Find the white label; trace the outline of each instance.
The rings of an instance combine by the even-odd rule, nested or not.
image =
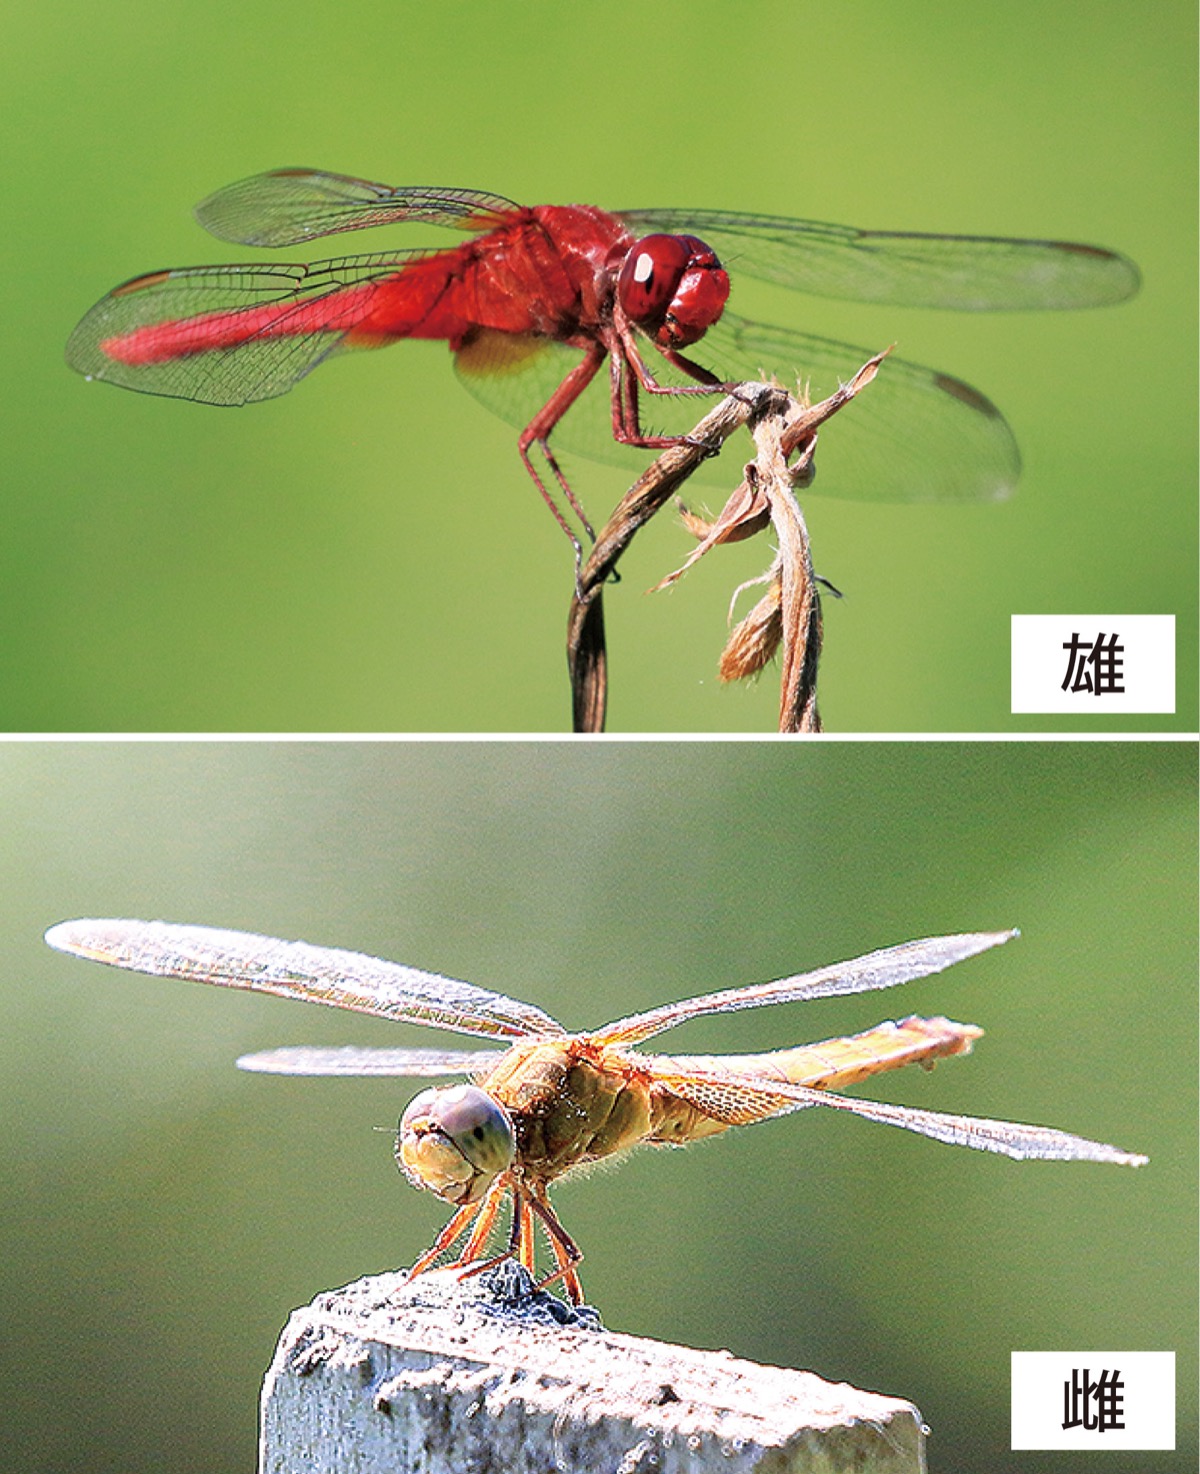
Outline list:
[[[1173,713],[1175,709],[1175,617],[1171,615],[1091,615],[1012,615],[1011,620],[1011,712],[1096,716],[1133,713]]]
[[[1072,1352],[1013,1352],[1011,1371],[1011,1446],[1012,1450],[1103,1449],[1162,1450],[1175,1448],[1175,1353],[1169,1352],[1076,1351]]]

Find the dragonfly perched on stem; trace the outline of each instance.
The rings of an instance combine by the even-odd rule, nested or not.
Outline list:
[[[303,167],[264,173],[219,190],[195,208],[199,223],[220,239],[261,247],[304,245],[317,238],[376,226],[416,223],[470,233],[463,244],[343,257],[318,263],[208,266],[156,271],[122,283],[87,312],[68,341],[67,362],[84,375],[133,389],[224,406],[281,396],[332,354],[414,338],[448,342],[461,380],[484,404],[519,427],[518,451],[527,471],[579,555],[579,543],[530,453],[537,446],[554,485],[592,537],[590,524],[549,443],[572,406],[562,444],[608,460],[617,446],[660,449],[687,438],[683,426],[652,434],[643,427],[638,396],[650,394],[668,420],[670,398],[716,392],[748,380],[799,375],[822,398],[871,355],[833,340],[749,321],[725,310],[732,277],[754,277],[817,295],[876,303],[978,311],[1082,308],[1118,303],[1138,290],[1138,271],[1128,259],[1099,247],[1060,242],[865,230],[771,216],[679,209],[607,211],[591,205],[523,206],[496,194],[470,189],[391,186]],[[1020,473],[1017,446],[1000,412],[984,395],[954,377],[894,357],[868,408],[839,428],[837,453],[824,467],[821,489],[877,498],[966,500],[1007,495]],[[608,395],[587,394],[608,362]]]
[[[557,1178],[642,1143],[676,1146],[810,1106],[827,1106],[944,1141],[1014,1157],[1144,1164],[1144,1157],[1051,1128],[954,1115],[860,1099],[833,1092],[885,1070],[968,1052],[983,1030],[943,1018],[909,1017],[848,1037],[762,1054],[706,1056],[643,1054],[635,1046],[685,1021],[704,1015],[891,987],[934,973],[1012,938],[1015,931],[953,935],[908,942],[812,972],[665,1005],[576,1035],[538,1008],[460,981],[361,954],[233,931],[134,920],[78,920],[58,924],[45,937],[56,949],[135,971],[281,995],[378,1016],[510,1041],[505,1051],[295,1047],[250,1054],[237,1062],[245,1070],[295,1075],[410,1076],[471,1075],[473,1084],[424,1090],[405,1109],[396,1138],[396,1160],[411,1181],[450,1202],[457,1211],[410,1274],[423,1272],[461,1240],[454,1266],[472,1274],[510,1256],[533,1271],[539,1225],[548,1240],[555,1267],[540,1283],[561,1281],[574,1302],[583,1300],[578,1268],[582,1256],[550,1205],[548,1188]],[[507,1250],[488,1258],[488,1242],[506,1197],[512,1204]]]

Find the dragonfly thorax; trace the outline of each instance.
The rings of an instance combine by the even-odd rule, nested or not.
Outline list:
[[[639,1143],[650,1131],[650,1102],[647,1084],[632,1060],[619,1059],[613,1051],[599,1051],[579,1038],[523,1041],[513,1046],[486,1079],[487,1091],[504,1109],[513,1122],[519,1162],[527,1174],[548,1182],[579,1166],[586,1165]]]

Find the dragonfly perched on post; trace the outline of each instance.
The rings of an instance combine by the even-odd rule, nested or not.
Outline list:
[[[69,339],[67,362],[83,374],[127,388],[225,406],[280,396],[333,354],[412,338],[448,341],[460,379],[483,403],[519,427],[518,451],[530,476],[579,554],[579,543],[529,452],[537,446],[555,486],[591,537],[592,529],[548,442],[573,405],[561,443],[607,460],[618,446],[659,449],[686,438],[686,423],[651,434],[642,425],[639,394],[653,394],[661,417],[673,418],[669,401],[775,375],[804,378],[818,399],[844,381],[871,353],[830,339],[748,321],[725,310],[732,278],[754,277],[813,294],[874,303],[980,311],[1083,308],[1118,303],[1138,290],[1135,265],[1112,250],[1063,242],[863,230],[780,217],[684,209],[608,211],[588,205],[526,207],[481,190],[393,186],[293,167],[259,175],[219,190],[195,208],[199,223],[220,239],[261,247],[295,246],[336,233],[409,222],[470,232],[465,244],[344,257],[311,264],[225,265],[155,271],[119,285],[88,312]],[[886,500],[965,500],[1006,496],[1019,476],[1019,453],[1006,421],[988,398],[952,376],[892,357],[871,397],[839,426],[837,454],[823,464],[821,489]],[[608,361],[608,394],[587,394]]]
[[[362,954],[206,927],[128,920],[76,920],[48,930],[46,941],[59,950],[134,971],[280,995],[392,1019],[509,1041],[506,1050],[287,1047],[244,1056],[237,1063],[246,1070],[297,1075],[438,1077],[469,1074],[473,1084],[423,1090],[405,1109],[396,1138],[396,1161],[411,1181],[450,1202],[457,1211],[410,1273],[417,1275],[462,1241],[454,1266],[470,1274],[510,1256],[534,1270],[537,1225],[545,1234],[556,1267],[541,1283],[561,1281],[574,1302],[581,1302],[580,1252],[551,1207],[548,1188],[557,1178],[640,1144],[676,1146],[806,1107],[827,1106],[944,1141],[1023,1159],[1086,1160],[1140,1166],[1147,1158],[1050,1128],[933,1112],[833,1093],[884,1070],[968,1052],[983,1030],[943,1018],[908,1017],[852,1036],[761,1054],[707,1056],[643,1054],[635,1046],[685,1021],[705,1015],[892,987],[933,973],[1013,938],[1014,931],[952,935],[909,942],[811,972],[664,1005],[576,1035],[538,1008],[467,983]],[[511,1214],[506,1253],[489,1259],[488,1241],[507,1197]]]

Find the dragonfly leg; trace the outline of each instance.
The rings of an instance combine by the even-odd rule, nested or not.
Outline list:
[[[505,1252],[482,1261],[470,1263],[470,1245],[454,1267],[467,1266],[459,1278],[466,1279],[483,1273],[513,1257],[532,1274],[535,1270],[534,1217],[542,1223],[557,1265],[555,1271],[536,1282],[536,1289],[544,1289],[561,1279],[572,1303],[579,1304],[583,1301],[582,1287],[576,1268],[584,1256],[562,1226],[549,1202],[544,1187],[528,1187],[514,1180],[509,1184],[513,1197],[513,1217],[508,1246]],[[482,1240],[477,1227],[471,1240]]]
[[[697,381],[694,385],[662,385],[655,379],[642,357],[631,329],[618,327],[611,353],[613,366],[612,381],[612,417],[614,438],[621,443],[642,448],[663,449],[682,444],[701,444],[688,435],[646,435],[641,428],[638,401],[639,386],[649,393],[677,396],[727,392],[731,388],[707,370],[674,350],[662,349],[663,358]]]
[[[523,1206],[521,1189],[514,1179],[506,1174],[494,1182],[480,1206],[480,1219],[460,1257],[450,1268],[461,1268],[460,1281],[483,1273],[510,1259],[516,1259],[532,1272],[531,1250],[528,1257],[525,1242],[532,1239],[532,1225]],[[513,1200],[511,1221],[508,1243],[504,1252],[481,1260],[478,1256],[495,1221],[505,1191],[511,1192]]]
[[[437,1259],[465,1230],[470,1222],[480,1211],[482,1204],[472,1203],[464,1206],[457,1211],[442,1229],[432,1246],[414,1263],[407,1276],[409,1281],[429,1269]]]
[[[537,1288],[542,1290],[560,1279],[573,1304],[583,1304],[582,1284],[576,1270],[583,1257],[582,1252],[566,1232],[550,1204],[544,1185],[536,1184],[521,1193],[528,1199],[529,1206],[541,1221],[545,1229],[558,1267],[555,1272],[538,1281]]]
[[[641,428],[638,395],[639,379],[620,350],[612,353],[611,386],[611,414],[614,439],[619,443],[638,448],[663,449],[687,442],[688,436],[646,435]]]
[[[536,1244],[534,1232],[534,1215],[523,1194],[514,1197],[514,1257],[532,1274],[535,1269],[535,1258]]]
[[[662,394],[701,394],[717,392],[733,392],[738,385],[724,382],[709,370],[674,349],[662,348],[658,350],[664,359],[696,382],[692,385],[675,386],[660,384],[651,373],[636,344],[636,340],[630,339],[632,350],[630,360],[639,381],[648,392]]]
[[[504,1174],[495,1180],[482,1200],[466,1204],[457,1211],[444,1227],[433,1244],[414,1264],[407,1275],[408,1281],[429,1269],[435,1262],[466,1230],[474,1222],[474,1226],[460,1256],[447,1267],[452,1268],[460,1267],[476,1257],[494,1222],[503,1193],[509,1185]]]
[[[458,1259],[449,1268],[459,1268],[469,1265],[478,1259],[495,1222],[503,1196],[512,1185],[506,1174],[502,1174],[493,1181],[478,1207],[478,1213],[473,1229]]]
[[[582,557],[582,547],[532,462],[529,453],[530,447],[536,443],[568,504],[578,517],[591,541],[595,542],[595,533],[582,507],[575,496],[549,445],[549,436],[562,417],[596,375],[607,355],[607,350],[601,342],[591,342],[584,357],[566,376],[548,400],[521,433],[518,443],[519,452],[526,469],[555,518],[574,546],[578,563]]]

